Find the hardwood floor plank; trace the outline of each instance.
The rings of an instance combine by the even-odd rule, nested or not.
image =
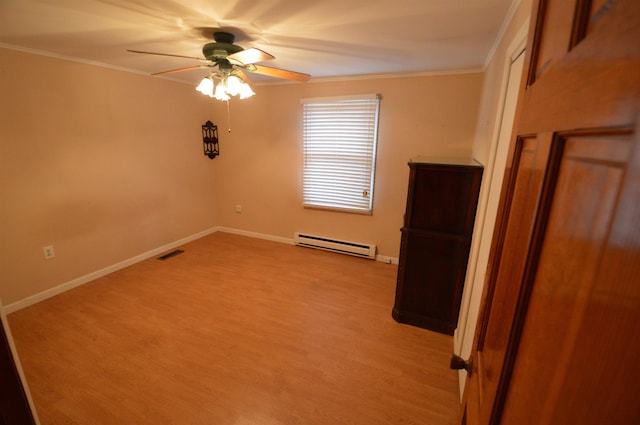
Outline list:
[[[397,323],[391,318],[397,267],[368,260],[218,232],[180,247],[186,252],[165,261],[150,259],[9,315],[9,322],[42,425],[173,424],[241,425],[408,424],[450,425],[456,423],[458,404],[456,373],[448,369],[452,337]]]

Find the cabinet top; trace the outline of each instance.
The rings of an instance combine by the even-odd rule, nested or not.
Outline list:
[[[439,157],[421,156],[417,156],[409,159],[409,164],[436,164],[449,165],[470,166],[481,167],[481,164],[472,158],[468,157]]]

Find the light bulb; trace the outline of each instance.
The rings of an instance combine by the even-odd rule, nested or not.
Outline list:
[[[240,98],[243,99],[253,96],[255,94],[249,84],[243,83],[241,87],[240,88]]]
[[[196,88],[196,90],[207,96],[213,97],[213,92],[214,84],[210,77],[205,77]]]
[[[219,100],[226,101],[230,99],[229,95],[226,93],[225,89],[225,85],[224,81],[222,81],[216,86],[214,97]]]
[[[243,85],[243,81],[238,77],[234,75],[232,75],[226,78],[226,93],[229,95],[234,96],[239,94],[242,86]]]

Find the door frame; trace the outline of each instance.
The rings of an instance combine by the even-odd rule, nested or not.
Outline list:
[[[504,175],[506,163],[497,171],[496,166],[497,151],[502,149],[508,151],[515,122],[515,114],[508,136],[501,141],[502,129],[509,82],[513,62],[520,56],[524,54],[529,32],[530,16],[530,11],[523,24],[519,27],[506,50],[500,86],[499,104],[496,111],[494,125],[491,138],[490,155],[486,165],[483,180],[481,191],[469,260],[462,298],[462,302],[458,322],[458,326],[454,333],[454,353],[465,359],[469,357],[473,348],[474,336],[478,319],[489,259],[489,253],[498,211],[502,181],[495,186],[490,185],[496,172]],[[461,402],[465,386],[467,375],[466,371],[462,370],[458,372],[459,390],[459,395]],[[487,211],[491,205],[496,210],[491,216],[487,216]],[[515,91],[515,101],[517,106],[519,91],[519,84]]]

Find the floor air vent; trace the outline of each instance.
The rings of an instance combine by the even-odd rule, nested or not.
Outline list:
[[[179,249],[172,251],[157,258],[159,260],[163,261],[173,257],[180,254],[184,253],[184,251]]]
[[[294,238],[295,245],[306,247],[326,250],[366,258],[375,259],[376,251],[376,246],[372,245],[346,241],[311,235],[296,232]]]

